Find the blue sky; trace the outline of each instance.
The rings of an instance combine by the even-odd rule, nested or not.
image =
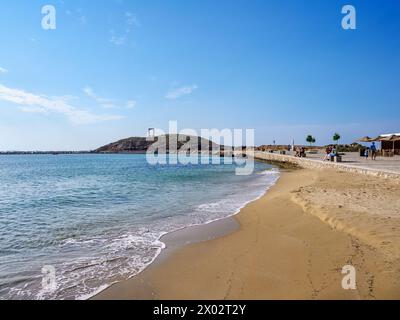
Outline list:
[[[148,127],[167,129],[169,120],[177,120],[180,129],[223,128],[255,128],[257,144],[279,143],[288,144],[292,138],[303,144],[307,134],[315,134],[318,144],[329,143],[335,131],[341,132],[344,142],[352,142],[360,136],[400,131],[400,94],[398,76],[400,72],[400,2],[396,0],[347,1],[299,0],[197,0],[150,0],[146,1],[110,0],[89,1],[69,0],[7,0],[0,3],[0,150],[81,150],[92,149],[120,138],[145,135]],[[357,30],[341,29],[341,7],[350,3],[357,9]],[[54,5],[57,11],[57,29],[46,31],[41,28],[42,6]]]

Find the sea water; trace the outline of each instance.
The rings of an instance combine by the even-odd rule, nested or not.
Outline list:
[[[260,197],[278,178],[279,172],[265,163],[256,163],[254,174],[247,176],[235,175],[235,165],[212,164],[206,165],[149,165],[145,155],[4,155],[0,156],[0,299],[85,299],[114,283],[138,274],[152,262],[165,246],[160,240],[163,235],[190,226],[203,224],[230,216],[238,212],[247,203]],[[42,270],[46,265],[54,269],[55,287],[50,290],[42,285],[44,275]]]

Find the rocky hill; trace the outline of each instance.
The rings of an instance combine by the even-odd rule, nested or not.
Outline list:
[[[145,153],[150,146],[154,142],[149,142],[143,137],[130,137],[132,138],[123,139],[98,148],[95,152],[100,153]]]
[[[193,153],[200,149],[203,152],[207,152],[218,149],[220,146],[207,139],[192,136],[180,135],[166,135],[162,136],[154,137],[154,141],[149,141],[144,137],[133,137],[117,141],[104,146],[94,151],[96,153],[146,153],[150,147],[157,148],[159,153],[165,152],[167,153],[174,152],[173,146],[177,144],[177,150],[181,150],[183,147],[188,152]],[[168,149],[170,145],[172,150]]]

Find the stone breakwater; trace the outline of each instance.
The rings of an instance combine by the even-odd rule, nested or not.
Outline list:
[[[253,153],[255,159],[270,161],[274,162],[285,163],[296,165],[300,167],[312,169],[325,169],[329,168],[337,170],[343,172],[348,172],[361,174],[390,179],[395,182],[400,183],[400,175],[399,173],[358,166],[353,165],[344,163],[323,162],[323,161],[313,159],[301,158],[294,157],[294,156],[271,153],[257,151]]]

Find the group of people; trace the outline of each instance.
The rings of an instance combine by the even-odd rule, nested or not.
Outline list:
[[[326,161],[332,161],[336,155],[337,157],[338,155],[337,151],[335,147],[335,146],[328,146],[325,151],[326,152],[325,156],[323,160]]]
[[[373,142],[371,146],[365,149],[364,155],[367,160],[371,155],[371,157],[372,160],[376,160],[377,154],[377,148],[375,142]]]
[[[372,160],[376,160],[377,154],[377,148],[375,142],[373,142],[371,146],[366,148],[364,151],[364,156],[367,160],[370,156]],[[335,157],[339,155],[335,147],[336,146],[328,146],[326,149],[325,153],[324,161],[332,161],[334,158]]]
[[[334,161],[336,157],[340,158],[336,148],[334,145],[330,145],[328,146],[327,146],[325,151],[325,155],[323,159],[325,161]],[[363,154],[366,159],[368,159],[370,156],[372,160],[376,160],[377,155],[378,151],[375,142],[373,142],[371,146],[366,148],[361,155],[362,156]],[[306,157],[306,151],[304,147],[295,147],[294,149],[295,153],[295,157]],[[289,144],[288,148],[289,152],[292,148]]]
[[[306,157],[306,151],[304,147],[299,147],[295,148],[295,157],[299,157],[302,158]]]

